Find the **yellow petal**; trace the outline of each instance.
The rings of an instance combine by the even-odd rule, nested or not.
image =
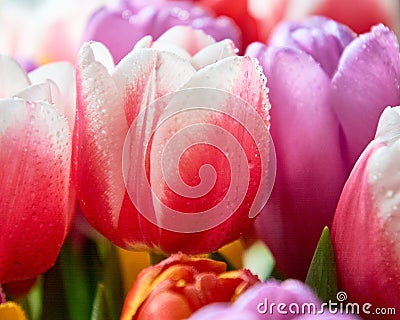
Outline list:
[[[129,251],[122,249],[118,248],[118,252],[119,254],[122,274],[124,291],[126,295],[131,288],[138,274],[144,269],[150,265],[150,260],[148,252],[137,252]]]
[[[5,302],[7,303],[0,304],[0,319],[3,320],[27,320],[27,318],[22,308],[17,304],[13,302]]]
[[[243,245],[241,241],[239,240],[235,240],[237,241],[231,242],[232,243],[226,245],[220,249],[218,251],[227,258],[230,263],[237,269],[241,269],[243,266],[242,260],[243,252]]]

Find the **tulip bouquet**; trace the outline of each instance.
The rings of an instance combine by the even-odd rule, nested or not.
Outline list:
[[[400,4],[395,0],[333,1],[185,0],[111,0],[59,1],[6,1],[0,8],[0,226],[0,320],[79,319],[167,319],[241,319],[345,319],[400,319],[400,150],[400,61],[399,42]]]

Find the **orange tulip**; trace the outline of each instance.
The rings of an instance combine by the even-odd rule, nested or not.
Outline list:
[[[157,265],[146,268],[139,275],[126,299],[122,313],[121,320],[131,320],[158,319],[171,320],[184,319],[203,306],[215,302],[229,302],[233,301],[248,288],[259,281],[249,270],[238,270],[226,272],[226,263],[204,258],[196,258],[183,254],[175,254]]]

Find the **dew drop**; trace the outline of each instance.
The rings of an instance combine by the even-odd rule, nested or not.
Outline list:
[[[386,197],[389,198],[393,197],[394,192],[392,191],[394,190],[388,190],[386,193]]]
[[[127,20],[132,16],[132,12],[128,9],[127,9],[123,11],[121,15],[123,19]]]

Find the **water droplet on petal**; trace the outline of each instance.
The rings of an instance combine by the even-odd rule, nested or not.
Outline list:
[[[123,11],[121,15],[122,17],[122,18],[127,20],[132,16],[132,12],[128,9],[127,9]]]
[[[391,198],[392,197],[394,193],[393,190],[388,190],[386,193],[386,197]]]

